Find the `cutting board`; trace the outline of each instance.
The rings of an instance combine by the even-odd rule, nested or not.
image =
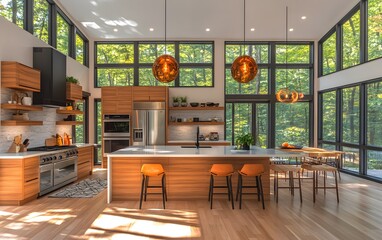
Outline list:
[[[56,146],[56,138],[52,138],[54,137],[45,139],[45,146]]]

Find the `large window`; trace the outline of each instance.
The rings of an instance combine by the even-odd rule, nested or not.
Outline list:
[[[84,53],[85,55],[86,49],[86,45],[85,41],[82,36],[77,33],[76,32],[75,43],[75,59],[79,62],[84,65],[86,65],[86,59]]]
[[[69,46],[70,30],[70,26],[68,22],[64,19],[64,17],[59,14],[57,14],[57,29],[56,33],[57,39],[57,50],[58,50],[64,54],[67,55],[69,55]]]
[[[95,59],[96,79],[95,84],[97,87],[108,86],[165,86],[190,87],[213,87],[213,67],[214,53],[213,42],[169,42],[165,44],[164,42],[96,42],[96,54]],[[180,68],[179,76],[176,80],[170,83],[161,83],[156,80],[152,73],[152,65],[156,58],[166,53],[177,58]]]
[[[261,147],[269,147],[280,146],[282,142],[287,141],[294,144],[308,146],[312,144],[312,134],[311,129],[312,121],[313,63],[313,47],[312,43],[302,42],[290,42],[287,46],[283,43],[270,42],[266,43],[248,42],[245,46],[241,43],[233,42],[226,42],[225,63],[225,84],[226,106],[226,139],[230,141],[234,144],[239,135],[245,133],[250,133],[254,135],[255,140],[255,144]],[[231,74],[230,69],[234,59],[244,53],[253,56],[257,62],[259,67],[259,72],[255,79],[247,84],[240,84],[233,80]],[[297,103],[291,104],[278,103],[275,98],[275,94],[278,89],[286,87],[304,93],[305,97]]]
[[[337,62],[336,58],[337,54],[336,45],[336,32],[333,32],[322,44],[322,74],[325,75],[336,71],[336,62]]]
[[[368,42],[368,60],[371,60],[377,58],[382,57],[382,4],[382,0],[368,0],[368,34],[367,38]]]
[[[49,26],[48,28],[49,22],[49,3],[45,0],[34,0],[33,9],[33,35],[47,43],[49,43]]]
[[[343,35],[342,44],[343,44],[342,49],[342,64],[343,69],[356,65],[360,63],[360,11],[358,11],[342,25],[342,31]]]
[[[24,0],[1,0],[0,3],[0,16],[4,17],[8,20],[14,23],[19,26],[19,27],[24,28],[24,13],[25,9],[24,8],[25,4]]]
[[[95,113],[94,117],[95,135],[95,143],[98,145],[97,152],[95,159],[95,164],[102,164],[102,158],[103,158],[102,154],[102,150],[101,145],[102,147],[102,108],[101,99],[95,99],[94,102],[94,109]]]
[[[341,150],[345,152],[342,158],[342,169],[357,174],[366,176],[372,179],[378,178],[382,179],[382,130],[381,126],[382,120],[382,79],[360,82],[358,85],[346,86],[319,93],[319,109],[320,117],[319,126],[320,132],[319,143],[323,148]]]

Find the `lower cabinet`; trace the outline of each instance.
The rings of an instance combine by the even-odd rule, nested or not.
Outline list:
[[[78,154],[77,171],[77,175],[78,179],[81,179],[88,176],[92,174],[94,157],[94,148],[93,146],[89,146],[87,147],[82,147],[78,148]]]
[[[25,203],[38,197],[40,183],[39,174],[39,157],[31,157],[33,158],[17,159],[0,159],[0,205],[21,205]]]

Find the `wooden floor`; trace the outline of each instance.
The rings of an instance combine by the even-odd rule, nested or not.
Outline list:
[[[148,200],[143,206],[145,210],[138,210],[138,201],[118,202],[106,205],[106,191],[91,199],[60,199],[43,197],[23,206],[17,207],[0,206],[0,239],[156,239],[286,239],[381,239],[382,233],[382,190],[381,185],[341,173],[342,177],[340,184],[340,204],[336,203],[334,191],[329,189],[325,197],[320,191],[316,204],[312,202],[311,180],[303,180],[303,204],[300,205],[298,194],[293,198],[286,189],[281,191],[278,205],[273,199],[267,202],[265,211],[258,202],[245,196],[242,210],[236,209],[232,211],[225,195],[214,201],[214,209],[210,210],[208,200],[176,201],[169,199],[166,210],[162,210],[161,201],[155,200]],[[92,177],[105,177],[106,172],[98,170]]]

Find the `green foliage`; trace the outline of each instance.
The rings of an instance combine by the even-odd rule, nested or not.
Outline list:
[[[381,126],[382,120],[382,82],[376,82],[374,83],[366,84],[367,88],[367,145],[377,146],[382,147],[382,130]]]
[[[357,11],[350,19],[343,24],[343,53],[342,57],[343,61],[343,68],[347,68],[356,65],[360,63],[360,11]]]
[[[329,38],[324,41],[322,45],[323,51],[322,67],[323,75],[337,71],[336,70],[336,32],[334,32]]]
[[[232,94],[268,94],[268,82],[269,80],[268,69],[259,69],[258,73],[254,80],[248,83],[244,84],[239,83],[232,78],[231,72],[230,68],[226,68],[226,93],[227,95]]]
[[[97,68],[96,72],[97,72],[98,87],[107,86],[133,86],[134,84],[134,69],[132,68]]]
[[[139,47],[139,63],[151,63],[151,64],[160,56],[166,54],[168,54],[172,56],[175,56],[175,44],[171,43],[167,43],[166,45],[163,43],[140,43],[138,49]]]
[[[236,143],[237,148],[243,148],[245,146],[250,146],[254,143],[254,139],[252,135],[247,133],[248,134],[239,135],[237,138],[235,143]]]
[[[232,44],[228,44],[230,45],[226,45],[226,63],[229,64],[233,63],[236,58],[240,56],[245,54],[251,56],[255,59],[257,63],[268,63],[269,61],[269,49],[268,45],[258,45],[260,44],[252,45],[246,45],[244,48],[244,45]]]
[[[84,60],[85,60],[84,56],[85,48],[85,44],[84,39],[82,39],[80,35],[76,34],[75,43],[75,58],[79,63],[84,64],[85,64]]]
[[[284,44],[282,45],[276,45],[276,63],[286,63],[290,64],[297,63],[302,63],[309,64],[310,62],[310,46],[305,44],[303,45],[296,45],[290,44],[286,45]],[[286,62],[286,57],[288,57],[287,61]]]
[[[179,102],[179,97],[172,97],[173,102]]]
[[[182,63],[212,63],[213,61],[213,49],[212,44],[180,44],[179,49],[179,55],[180,59],[179,62]]]
[[[181,100],[179,101],[183,103],[187,102],[187,97],[185,96],[186,97],[182,97],[178,98]]]
[[[276,69],[276,92],[282,88],[288,87],[289,89],[293,89],[299,92],[301,92],[305,94],[310,94],[310,72],[311,70],[307,68],[303,68],[299,69]]]
[[[21,28],[24,28],[24,0],[3,0],[1,1],[0,2],[0,16],[2,16],[8,20],[14,23]]]
[[[49,3],[45,0],[34,0],[33,11],[33,35],[40,39],[46,43],[49,43],[49,32],[48,28],[49,22]]]
[[[69,55],[69,35],[70,27],[69,25],[60,14],[57,14],[57,50],[66,55]]]
[[[74,76],[68,76],[70,77],[66,77],[66,82],[77,84],[79,84],[79,80],[73,77]]]
[[[360,94],[359,86],[355,86],[357,87],[346,88],[342,90],[342,132],[343,130],[342,136],[343,142],[359,144],[359,118],[360,114],[359,103],[359,92]]]
[[[330,91],[332,92],[327,92],[322,94],[323,102],[323,108],[322,113],[323,111],[322,122],[322,129],[323,133],[322,134],[323,140],[330,141],[335,141],[336,139],[336,118],[337,120],[336,113],[336,91]]]
[[[368,0],[368,42],[367,40],[368,46],[368,59],[371,60],[377,58],[382,57],[382,4],[382,0]]]

